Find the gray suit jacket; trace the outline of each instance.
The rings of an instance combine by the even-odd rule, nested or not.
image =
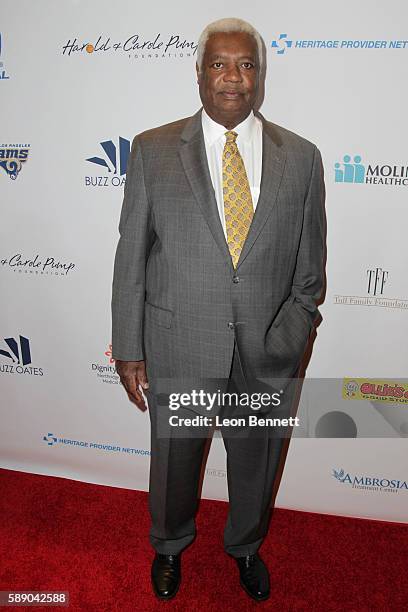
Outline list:
[[[157,378],[197,377],[229,378],[235,338],[244,370],[248,378],[291,377],[298,368],[318,313],[316,303],[322,291],[324,276],[324,186],[321,156],[315,145],[295,134],[266,120],[257,112],[263,123],[263,157],[260,195],[251,226],[237,266],[234,270],[220,221],[206,157],[200,110],[193,116],[137,135],[133,141],[128,164],[125,192],[119,226],[120,236],[115,259],[112,304],[112,356],[122,360],[145,360],[150,384]]]

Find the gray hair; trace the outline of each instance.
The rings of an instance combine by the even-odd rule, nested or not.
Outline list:
[[[206,44],[211,34],[218,33],[223,33],[242,32],[247,33],[254,38],[257,46],[259,66],[260,70],[262,68],[263,58],[263,44],[261,36],[258,32],[252,25],[245,21],[237,18],[225,18],[213,22],[206,26],[199,38],[197,49],[197,62],[200,72],[201,70]]]

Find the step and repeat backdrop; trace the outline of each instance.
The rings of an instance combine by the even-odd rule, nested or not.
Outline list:
[[[177,3],[93,0],[36,1],[3,0],[0,7],[0,186],[1,208],[0,276],[2,290],[0,332],[1,435],[0,460],[1,467],[133,489],[147,489],[150,453],[148,416],[131,404],[120,384],[111,355],[110,305],[113,264],[130,144],[136,133],[193,114],[200,106],[195,75],[196,44],[201,31],[210,21],[231,15],[246,19],[258,29],[265,41],[267,69],[262,115],[318,144],[325,166],[327,225],[327,292],[321,310],[323,317],[306,374],[308,380],[326,379],[324,406],[315,407],[313,393],[306,399],[307,431],[292,440],[277,501],[281,507],[403,522],[408,517],[408,410],[407,357],[408,278],[407,273],[408,173],[406,101],[407,97],[406,70],[408,58],[408,7],[404,0],[347,2],[333,5],[322,0],[275,3],[237,1],[221,8],[213,1],[194,6],[185,0]],[[225,455],[221,438],[215,435],[208,460],[202,496],[227,500]],[[329,437],[330,423],[342,424],[344,437]]]

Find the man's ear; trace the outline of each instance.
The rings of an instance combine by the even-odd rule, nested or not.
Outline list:
[[[197,82],[199,85],[200,81],[201,75],[199,67],[197,61],[196,63],[196,70]]]

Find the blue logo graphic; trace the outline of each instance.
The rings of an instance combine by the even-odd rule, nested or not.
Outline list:
[[[345,155],[343,158],[343,163],[337,162],[335,164],[335,182],[340,183],[365,183],[365,166],[361,163],[362,159],[360,155],[355,155],[352,160],[351,155]]]
[[[0,80],[5,80],[10,78],[7,74],[2,61],[0,61]],[[1,60],[2,48],[2,37],[0,32],[0,58]]]
[[[47,442],[47,445],[52,446],[52,445],[57,443],[58,440],[57,439],[53,434],[54,433],[48,433],[47,436],[44,435],[42,440]]]
[[[3,167],[6,172],[12,180],[16,179],[22,167],[22,164],[26,162],[29,154],[29,145],[15,145],[5,145],[0,148],[0,167]]]
[[[0,354],[12,360],[13,363],[17,363],[22,365],[26,365],[32,363],[31,357],[30,344],[28,339],[20,335],[19,338],[19,342],[14,338],[5,338],[4,340],[8,347],[9,347],[10,351],[0,349]]]
[[[279,38],[271,42],[271,47],[277,49],[277,54],[281,55],[284,54],[286,49],[292,47],[292,40],[287,40],[287,34],[282,32],[279,36]]]
[[[119,136],[119,156],[117,153],[117,148],[112,140],[101,142],[100,144],[106,156],[105,158],[97,157],[92,157],[85,160],[98,165],[107,168],[108,172],[112,172],[121,176],[126,174],[127,163],[130,152],[130,141]]]
[[[341,483],[350,485],[355,489],[388,492],[398,492],[401,490],[408,491],[408,484],[406,480],[394,479],[380,476],[354,475],[347,472],[342,468],[338,470],[333,468],[332,471],[332,476]]]

